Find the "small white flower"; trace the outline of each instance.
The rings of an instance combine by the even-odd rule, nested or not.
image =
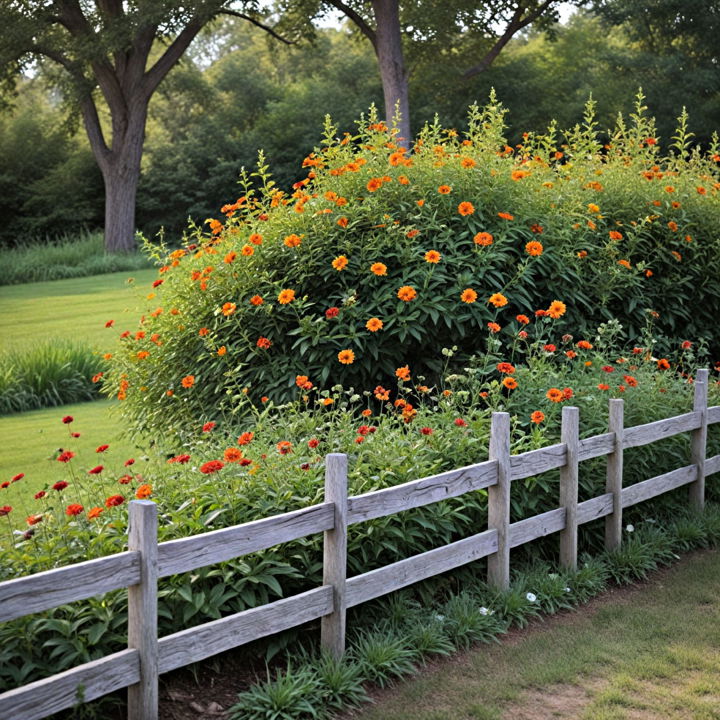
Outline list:
[[[551,573],[547,576],[551,579],[556,579],[560,576],[556,573]]]
[[[564,592],[568,593],[571,592],[571,588],[569,587],[565,587],[564,590]]]
[[[536,602],[537,598],[535,594],[528,592],[526,595],[526,599],[530,602],[532,603]]]
[[[634,525],[630,524],[629,523],[626,527],[626,531],[630,533],[634,532],[635,528],[634,529]]]
[[[485,616],[489,615],[489,611],[485,606],[479,608],[479,610],[480,614]]]
[[[436,620],[440,622],[442,622],[445,620],[445,616],[441,614],[436,614],[435,617]]]

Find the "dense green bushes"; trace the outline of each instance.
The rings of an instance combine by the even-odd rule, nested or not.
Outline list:
[[[618,318],[630,340],[639,343],[648,321],[655,318],[661,341],[652,351],[661,353],[687,337],[719,345],[711,333],[720,303],[720,287],[714,270],[720,260],[720,241],[715,230],[720,218],[719,148],[706,155],[687,153],[683,126],[668,156],[660,156],[652,122],[639,104],[630,126],[620,119],[608,148],[598,141],[590,104],[584,126],[566,132],[566,143],[553,127],[547,136],[530,135],[516,153],[504,143],[502,108],[493,101],[483,110],[472,107],[466,138],[435,125],[424,128],[411,154],[404,154],[372,116],[357,137],[338,140],[329,124],[321,148],[304,161],[310,173],[289,197],[275,186],[262,163],[255,177],[246,179],[241,199],[225,206],[226,221],[212,220],[209,233],[194,232],[187,247],[166,255],[140,330],[129,328],[114,359],[112,389],[124,401],[125,412],[137,428],[186,428],[209,414],[242,413],[265,397],[280,403],[297,394],[296,379],[325,388],[337,382],[363,390],[392,383],[402,367],[435,383],[443,368],[462,366],[469,354],[489,351],[503,359],[526,350],[518,334],[539,312],[558,321],[531,331],[531,340],[559,345],[562,334],[586,335],[599,319]],[[456,360],[449,362],[439,350],[457,345]],[[256,195],[250,187],[251,178],[263,186]]]

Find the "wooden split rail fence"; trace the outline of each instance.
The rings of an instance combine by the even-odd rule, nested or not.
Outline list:
[[[510,416],[506,413],[493,413],[488,461],[353,497],[347,495],[347,456],[333,453],[326,457],[325,502],[296,511],[190,537],[157,544],[157,508],[151,501],[132,501],[129,506],[129,543],[125,552],[0,583],[0,621],[7,621],[121,588],[128,588],[128,648],[50,677],[0,694],[0,720],[35,720],[127,686],[129,720],[157,720],[159,675],[271,634],[320,618],[322,645],[337,657],[344,653],[346,609],[487,556],[489,582],[504,589],[510,582],[510,549],[558,531],[563,566],[576,567],[578,525],[604,517],[606,546],[613,549],[621,543],[622,509],[685,485],[689,486],[689,503],[695,509],[703,508],[705,477],[720,471],[720,454],[706,460],[707,425],[720,422],[720,406],[707,407],[708,370],[699,370],[696,377],[693,412],[630,428],[623,427],[623,400],[610,400],[608,433],[579,439],[579,410],[574,407],[563,407],[561,443],[512,456],[510,452]],[[157,579],[243,556],[318,532],[324,532],[324,562],[323,585],[309,591],[162,637],[157,637]],[[346,578],[346,536],[347,526],[483,489],[488,489],[488,529],[452,543],[351,578]],[[623,488],[623,451],[685,432],[692,432],[690,464]],[[559,508],[510,524],[511,482],[560,468]],[[578,463],[607,455],[606,493],[578,503]]]

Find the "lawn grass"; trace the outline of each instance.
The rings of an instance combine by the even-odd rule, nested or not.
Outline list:
[[[0,287],[0,336],[3,350],[27,347],[31,344],[58,338],[71,339],[78,342],[86,342],[99,350],[105,351],[113,344],[122,328],[136,326],[142,298],[150,292],[150,286],[158,272],[152,268],[131,272],[122,272],[78,278]],[[105,322],[111,319],[115,320],[115,328],[105,328]],[[134,277],[134,282],[128,284],[128,277]]]
[[[642,719],[685,720],[719,720],[720,712],[720,554],[708,551],[689,556],[654,580],[637,588],[613,593],[572,614],[554,618],[524,634],[493,648],[482,647],[451,661],[441,662],[435,671],[423,672],[381,697],[373,708],[348,715],[359,720],[548,720],[552,718],[586,720],[636,720]]]
[[[3,451],[0,455],[0,482],[9,480],[18,473],[25,473],[25,478],[0,491],[0,505],[8,504],[22,511],[32,512],[33,493],[58,480],[67,479],[67,467],[55,461],[59,447],[75,451],[74,467],[82,471],[99,464],[106,465],[112,474],[123,475],[123,462],[131,456],[139,460],[133,469],[142,473],[141,449],[128,439],[122,437],[121,426],[116,411],[117,401],[102,400],[26,412],[15,415],[0,417],[0,436],[3,440]],[[109,444],[111,448],[100,457],[95,451],[100,444]],[[62,424],[62,417],[72,415],[75,421],[70,425]],[[70,430],[82,433],[80,438],[69,438]]]

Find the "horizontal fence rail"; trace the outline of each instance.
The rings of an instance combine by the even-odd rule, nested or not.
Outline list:
[[[266,636],[321,619],[321,645],[338,658],[344,653],[346,609],[487,556],[489,582],[502,589],[509,584],[509,549],[559,532],[561,564],[571,568],[577,565],[577,526],[605,517],[607,548],[620,544],[623,509],[687,485],[691,507],[703,507],[705,476],[720,472],[720,454],[706,459],[707,426],[720,422],[720,406],[707,407],[708,370],[697,371],[692,412],[630,428],[623,428],[623,400],[610,400],[609,432],[580,440],[577,408],[564,407],[560,443],[514,455],[510,455],[510,425],[507,413],[493,413],[489,460],[353,497],[347,495],[347,458],[337,454],[326,456],[325,503],[186,538],[157,543],[157,507],[150,501],[130,502],[129,551],[0,583],[0,621],[7,621],[122,588],[128,588],[128,649],[0,694],[0,720],[35,720],[127,687],[129,720],[158,720],[158,676]],[[324,533],[323,583],[320,587],[162,637],[157,637],[157,579],[240,557],[320,532]],[[488,490],[488,530],[347,579],[347,526],[401,512],[480,490]],[[691,463],[624,488],[622,484],[623,449],[637,447],[687,432],[691,433]],[[559,507],[510,524],[511,482],[560,469]],[[578,467],[580,462],[607,456],[606,493],[578,502]]]

